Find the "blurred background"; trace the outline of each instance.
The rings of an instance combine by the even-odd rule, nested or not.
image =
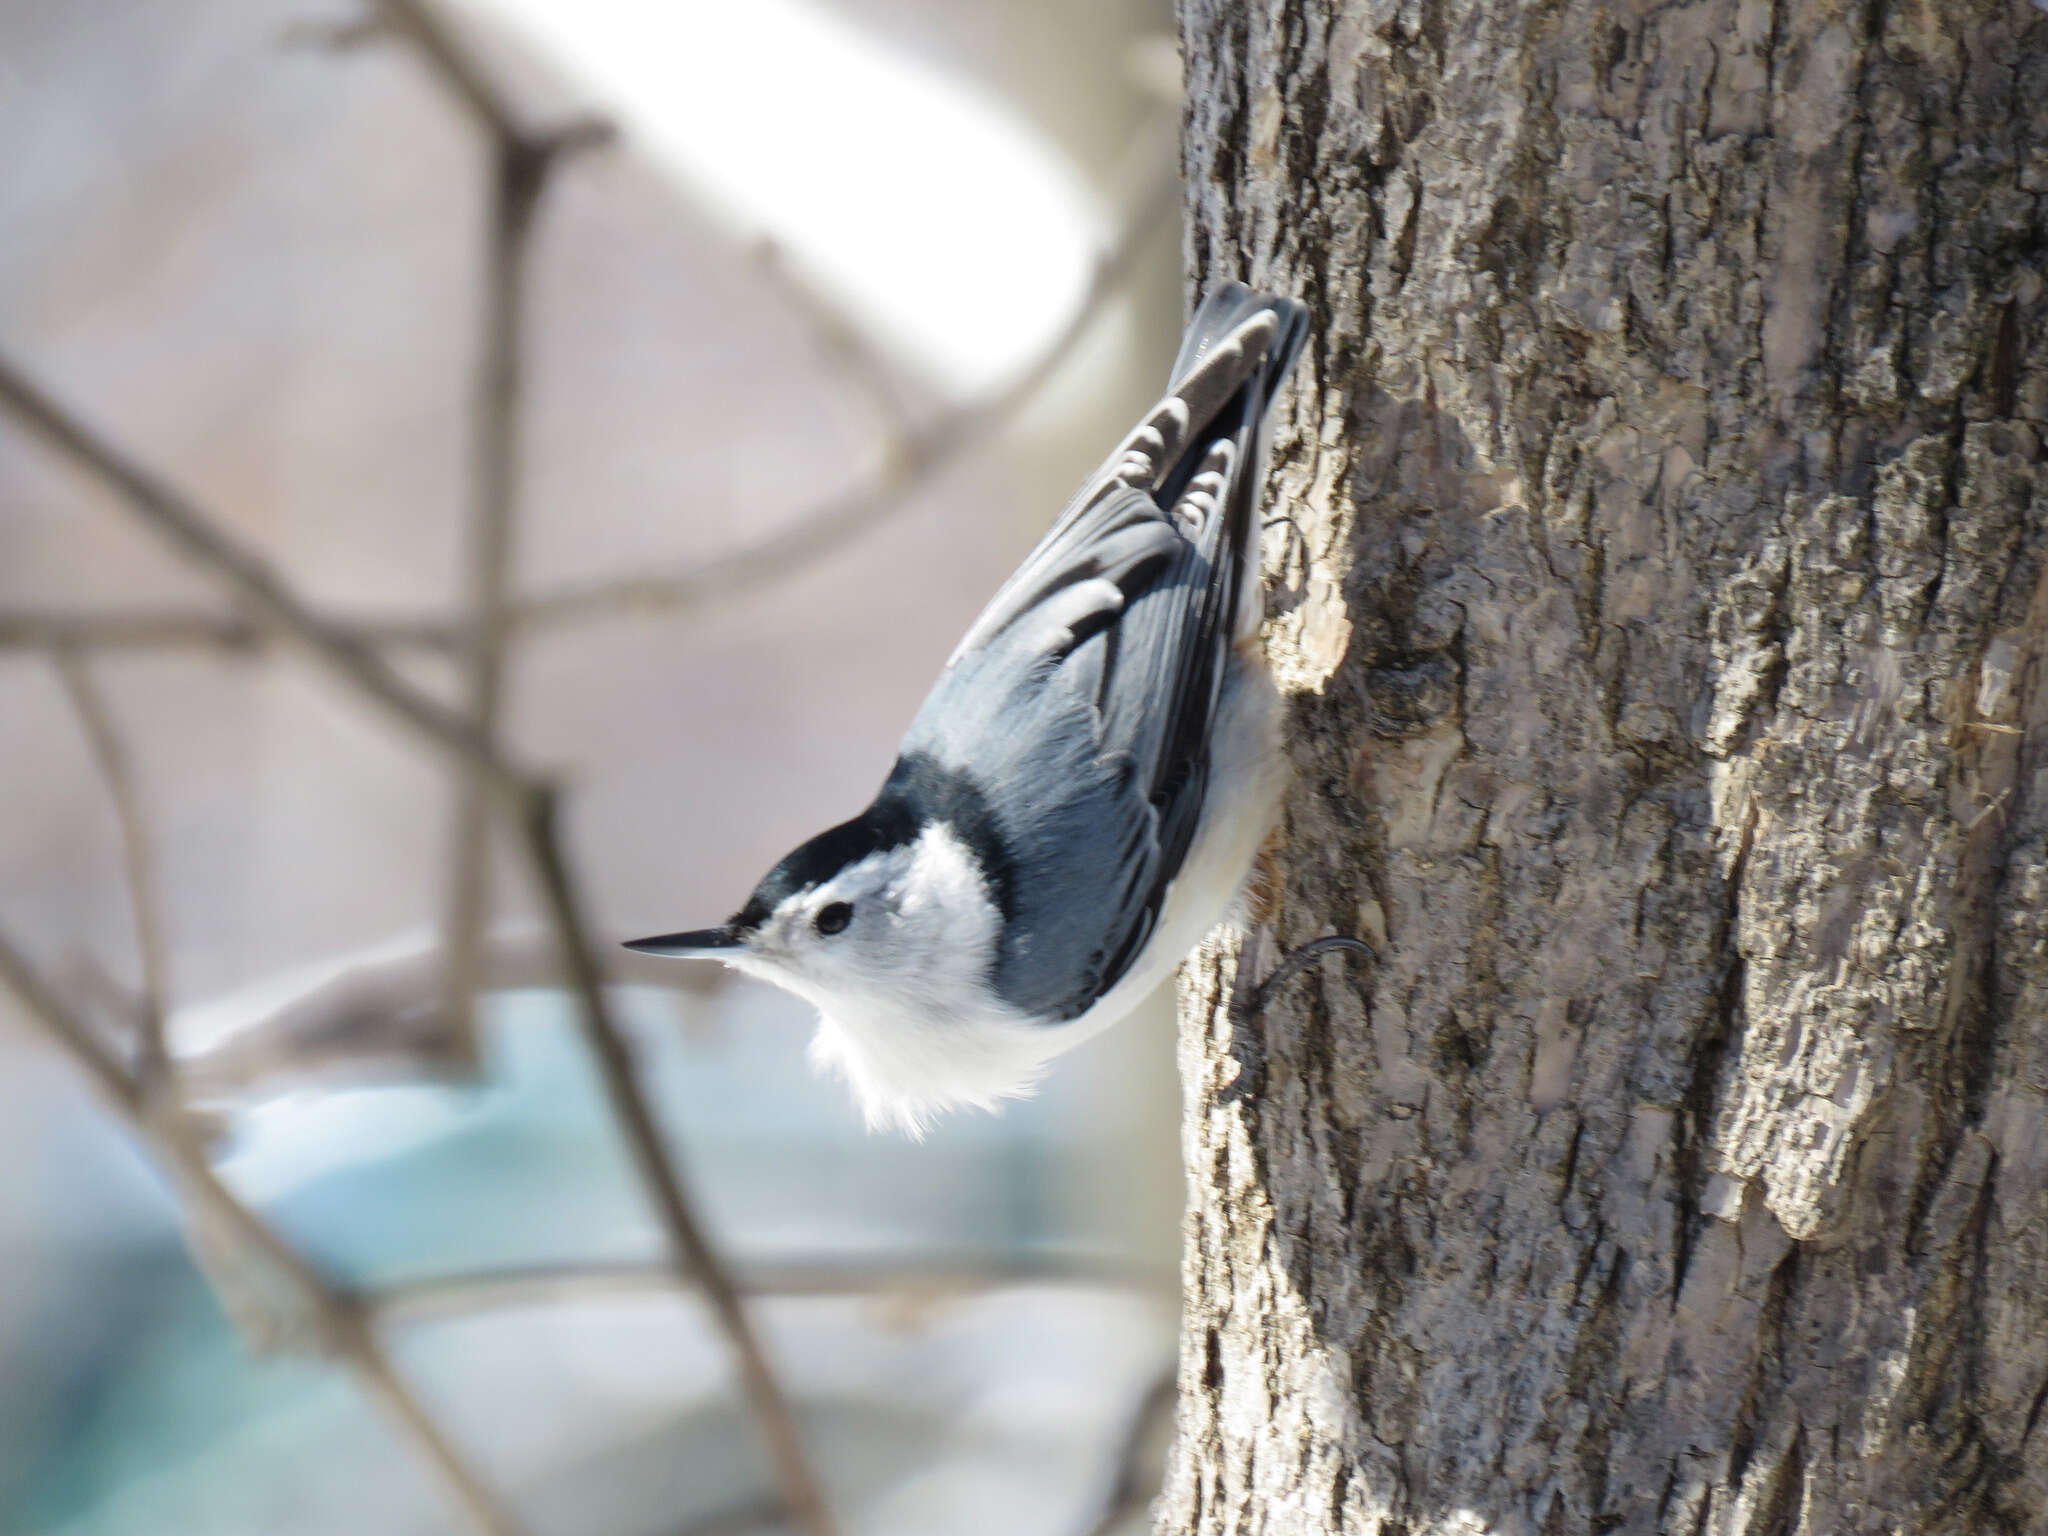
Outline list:
[[[711,1240],[739,1281],[841,1531],[1074,1535],[1142,1530],[1170,1406],[1180,1195],[1170,1009],[1160,1004],[1056,1065],[1036,1099],[944,1121],[922,1144],[865,1132],[844,1088],[808,1071],[809,1011],[775,992],[621,954],[616,939],[719,920],[794,842],[860,809],[957,634],[1159,386],[1179,325],[1174,56],[1168,0],[219,0],[7,0],[0,27],[0,355],[37,389],[251,550],[345,636],[563,787],[559,826],[618,1022]],[[468,1528],[444,1481],[341,1356],[309,1348],[276,1281],[213,1224],[188,1220],[167,1167],[186,1147],[367,1316],[398,1372],[518,1530],[624,1536],[797,1530],[714,1314],[681,1278],[604,1091],[520,844],[456,765],[271,632],[86,462],[30,428],[17,402],[0,410],[0,932],[135,1093],[95,1094],[52,1019],[0,985],[0,1532],[55,1536],[428,1533]]]

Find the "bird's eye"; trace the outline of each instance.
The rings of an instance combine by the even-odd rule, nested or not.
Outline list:
[[[844,902],[835,902],[824,907],[815,918],[815,927],[818,933],[828,936],[840,933],[849,925],[853,912],[852,904]]]

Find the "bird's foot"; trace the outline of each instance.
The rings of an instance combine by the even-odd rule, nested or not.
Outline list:
[[[1378,962],[1379,956],[1372,946],[1358,938],[1341,935],[1329,935],[1304,943],[1287,954],[1253,991],[1244,1009],[1245,1017],[1256,1017],[1264,1011],[1280,988],[1290,982],[1323,955],[1339,950],[1355,952]]]

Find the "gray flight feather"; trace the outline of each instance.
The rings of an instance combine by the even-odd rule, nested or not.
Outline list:
[[[1012,1007],[1049,1020],[1077,1018],[1116,983],[1140,951],[1193,840],[1209,775],[1209,737],[1232,646],[1255,627],[1259,615],[1258,516],[1262,421],[1306,337],[1306,310],[1233,283],[1210,296],[1192,320],[1164,398],[1089,481],[963,639],[905,737],[903,762],[928,762],[975,785],[992,822],[977,841],[1007,919],[992,985]]]

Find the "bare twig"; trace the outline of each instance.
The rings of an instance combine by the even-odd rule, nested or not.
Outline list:
[[[459,30],[431,0],[374,0],[388,30],[412,45],[430,71],[500,149],[509,146],[536,163],[529,168],[538,180],[544,177],[546,158],[609,140],[614,135],[611,123],[595,117],[579,117],[564,125],[533,126],[468,47]]]
[[[608,578],[559,588],[513,605],[509,621],[518,629],[541,629],[634,611],[662,611],[723,598],[791,573],[893,515],[930,478],[991,438],[1039,390],[1125,281],[1150,235],[1172,207],[1178,183],[1170,173],[1154,175],[1131,219],[1098,260],[1083,296],[1058,334],[1024,370],[981,400],[958,408],[908,435],[867,484],[819,504],[758,545],[667,576]],[[257,647],[276,634],[293,634],[267,613],[261,620],[167,610],[84,615],[0,611],[0,648],[71,643],[88,647],[207,645],[233,649]],[[371,646],[443,649],[462,644],[461,626],[427,618],[363,619],[347,622],[322,620],[328,640],[355,652]],[[45,398],[27,402],[15,391],[26,382],[0,358],[0,397],[41,428],[40,409],[53,408]],[[552,137],[557,146],[603,132],[602,124],[575,124]]]
[[[1175,1278],[1168,1272],[1089,1255],[1027,1254],[979,1258],[942,1254],[896,1255],[881,1263],[839,1258],[747,1265],[735,1274],[741,1293],[756,1298],[874,1295],[942,1299],[1020,1285],[1080,1286],[1171,1294]],[[672,1267],[653,1264],[595,1264],[492,1270],[471,1274],[448,1274],[387,1289],[371,1300],[381,1321],[407,1323],[567,1301],[675,1292],[679,1283]]]
[[[774,1463],[784,1500],[799,1526],[817,1536],[830,1536],[834,1525],[810,1470],[791,1409],[741,1302],[739,1291],[699,1224],[645,1097],[639,1092],[628,1048],[611,1014],[608,997],[585,928],[571,873],[561,854],[552,795],[543,795],[534,800],[524,827],[551,921],[561,938],[570,981],[582,1004],[581,1016],[614,1113],[671,1238],[734,1347],[744,1387]]]
[[[786,1504],[815,1536],[830,1532],[829,1519],[804,1460],[794,1422],[730,1279],[700,1229],[671,1154],[634,1077],[629,1053],[609,1010],[601,973],[557,834],[553,788],[500,753],[487,720],[468,718],[406,682],[358,631],[316,611],[271,567],[176,490],[100,436],[0,356],[0,402],[53,446],[120,493],[126,505],[190,560],[225,581],[258,624],[293,643],[340,682],[365,696],[464,769],[501,809],[515,816],[622,1133],[681,1262],[701,1287],[733,1344],[753,1409],[777,1466]],[[1146,235],[1172,202],[1173,179],[1162,173],[1140,211],[1101,259],[1081,303],[1051,344],[1007,385],[911,435],[870,486],[833,501],[755,547],[666,579],[599,583],[543,597],[499,618],[503,623],[554,623],[625,608],[662,608],[723,595],[815,560],[896,511],[920,483],[988,437],[1052,374],[1133,265]],[[603,130],[586,123],[538,137],[525,129],[424,0],[379,0],[395,28],[413,41],[500,143],[516,144],[520,172],[538,179],[550,156]],[[363,1368],[399,1417],[432,1429],[388,1372]],[[487,649],[472,637],[466,652],[473,660]]]
[[[198,648],[257,653],[276,639],[276,629],[255,619],[201,609],[164,608],[154,609],[61,611],[49,610],[0,610],[0,648],[54,651],[69,648],[81,651]],[[435,618],[360,618],[334,622],[333,630],[352,645],[448,651],[459,640],[455,627]]]
[[[1137,211],[1096,263],[1090,282],[1066,323],[1025,369],[983,399],[950,411],[905,437],[868,484],[826,500],[759,544],[671,575],[602,579],[563,587],[514,604],[509,619],[517,628],[546,628],[633,611],[661,611],[724,598],[796,571],[896,513],[925,482],[992,437],[1042,387],[1128,276],[1149,236],[1170,209],[1178,183],[1164,173],[1148,188]],[[206,644],[232,648],[261,644],[267,628],[250,620],[173,612],[72,616],[0,612],[0,646],[45,645],[64,640],[91,646]],[[461,643],[461,627],[423,618],[327,622],[328,638],[355,651],[370,646],[441,648]],[[21,382],[0,358],[0,395],[34,422],[37,415],[7,388]]]
[[[382,37],[387,25],[385,18],[375,13],[361,12],[350,16],[325,18],[301,18],[288,22],[279,32],[279,41],[283,47],[321,50],[336,53],[348,52]]]
[[[1111,1536],[1123,1525],[1142,1516],[1159,1491],[1156,1479],[1151,1474],[1148,1455],[1155,1428],[1175,1404],[1177,1393],[1176,1376],[1170,1369],[1152,1384],[1132,1415],[1119,1450],[1116,1474],[1101,1516],[1089,1529],[1087,1536]]]
[[[516,817],[571,977],[614,1111],[679,1259],[704,1284],[739,1359],[754,1413],[782,1476],[792,1509],[815,1513],[806,1528],[821,1536],[831,1529],[801,1454],[792,1417],[722,1264],[698,1228],[675,1165],[632,1073],[629,1055],[607,1005],[597,964],[555,833],[553,788],[506,759],[463,717],[411,686],[378,656],[357,646],[314,610],[274,571],[190,502],[67,412],[9,362],[0,357],[0,400],[49,442],[118,491],[125,505],[195,562],[223,577],[243,601],[336,677],[416,732],[429,746],[468,762],[485,775],[502,807]]]
[[[126,889],[139,957],[141,991],[134,1010],[139,1028],[133,1079],[146,1100],[165,1083],[169,1063],[164,1026],[168,997],[166,953],[152,839],[136,785],[132,759],[87,664],[75,652],[60,649],[55,656],[57,670],[106,788],[119,826]]]
[[[476,384],[477,429],[467,669],[473,729],[488,750],[495,737],[510,616],[507,588],[513,530],[522,283],[531,224],[551,166],[561,153],[608,136],[609,128],[588,120],[542,134],[531,131],[428,0],[379,0],[394,26],[415,44],[436,76],[492,137],[495,178],[488,240],[485,331]],[[555,794],[550,786],[532,783],[520,809],[525,841],[612,1109],[672,1241],[731,1340],[750,1403],[792,1515],[813,1536],[832,1536],[833,1524],[806,1458],[792,1412],[723,1264],[698,1222],[677,1167],[635,1077],[628,1049],[612,1015],[604,982],[558,833]],[[448,1005],[465,1023],[470,1014],[486,900],[488,775],[474,760],[465,765],[448,921]]]
[[[390,28],[413,45],[436,76],[498,140],[523,140],[529,130],[495,83],[462,44],[455,30],[428,0],[376,0]]]
[[[268,1224],[221,1182],[176,1116],[154,1114],[143,1091],[34,968],[8,935],[0,932],[0,978],[25,1009],[83,1069],[109,1108],[153,1151],[190,1210],[228,1234],[286,1286],[313,1321],[323,1346],[352,1369],[360,1384],[442,1480],[473,1526],[487,1536],[515,1536],[520,1528],[471,1469],[394,1368],[362,1306],[331,1285]]]
[[[464,664],[468,714],[486,740],[497,740],[510,634],[508,601],[516,516],[524,283],[533,224],[553,155],[528,152],[524,140],[500,134],[493,142],[493,188],[486,234],[482,335],[473,387],[472,490]],[[471,763],[457,767],[456,805],[443,933],[446,960],[442,1011],[452,1046],[473,1059],[475,1054],[474,1010],[483,931],[488,918],[491,796],[488,781]]]
[[[446,969],[434,931],[420,930],[340,960],[324,974],[311,974],[300,990],[281,996],[269,985],[238,1009],[235,997],[215,1000],[207,1009],[208,1038],[197,1042],[184,1038],[175,1014],[170,1044],[187,1102],[219,1102],[302,1082],[414,1081],[464,1072],[474,1064],[449,1054],[446,1031],[440,1028],[441,977]],[[493,924],[480,948],[478,982],[484,990],[565,985],[560,945],[551,931],[536,922]],[[622,952],[607,979],[708,996],[728,984],[722,968],[687,967]],[[133,1012],[132,1000],[119,999],[119,1016]]]
[[[116,1021],[123,1032],[116,1037],[125,1048],[142,1032],[140,999],[134,989],[117,978],[91,948],[76,948],[67,954],[55,972],[58,985],[70,995],[81,998],[85,1006],[81,1011],[96,1027],[101,1019]]]
[[[1055,372],[1135,266],[1148,237],[1178,204],[1178,173],[1163,161],[1127,223],[1096,263],[1082,298],[1054,337],[1024,369],[982,399],[946,413],[908,436],[869,484],[825,502],[754,546],[670,575],[607,579],[563,587],[520,604],[520,622],[548,626],[605,612],[666,610],[723,599],[804,568],[895,514],[925,482],[997,433]]]
[[[356,635],[313,609],[270,565],[164,480],[127,455],[38,386],[11,360],[0,354],[0,403],[56,450],[118,493],[124,505],[196,566],[223,580],[249,611],[345,685],[362,693],[437,749],[455,753],[488,769],[494,789],[522,801],[532,789],[459,714],[408,683],[383,658],[360,643]]]

